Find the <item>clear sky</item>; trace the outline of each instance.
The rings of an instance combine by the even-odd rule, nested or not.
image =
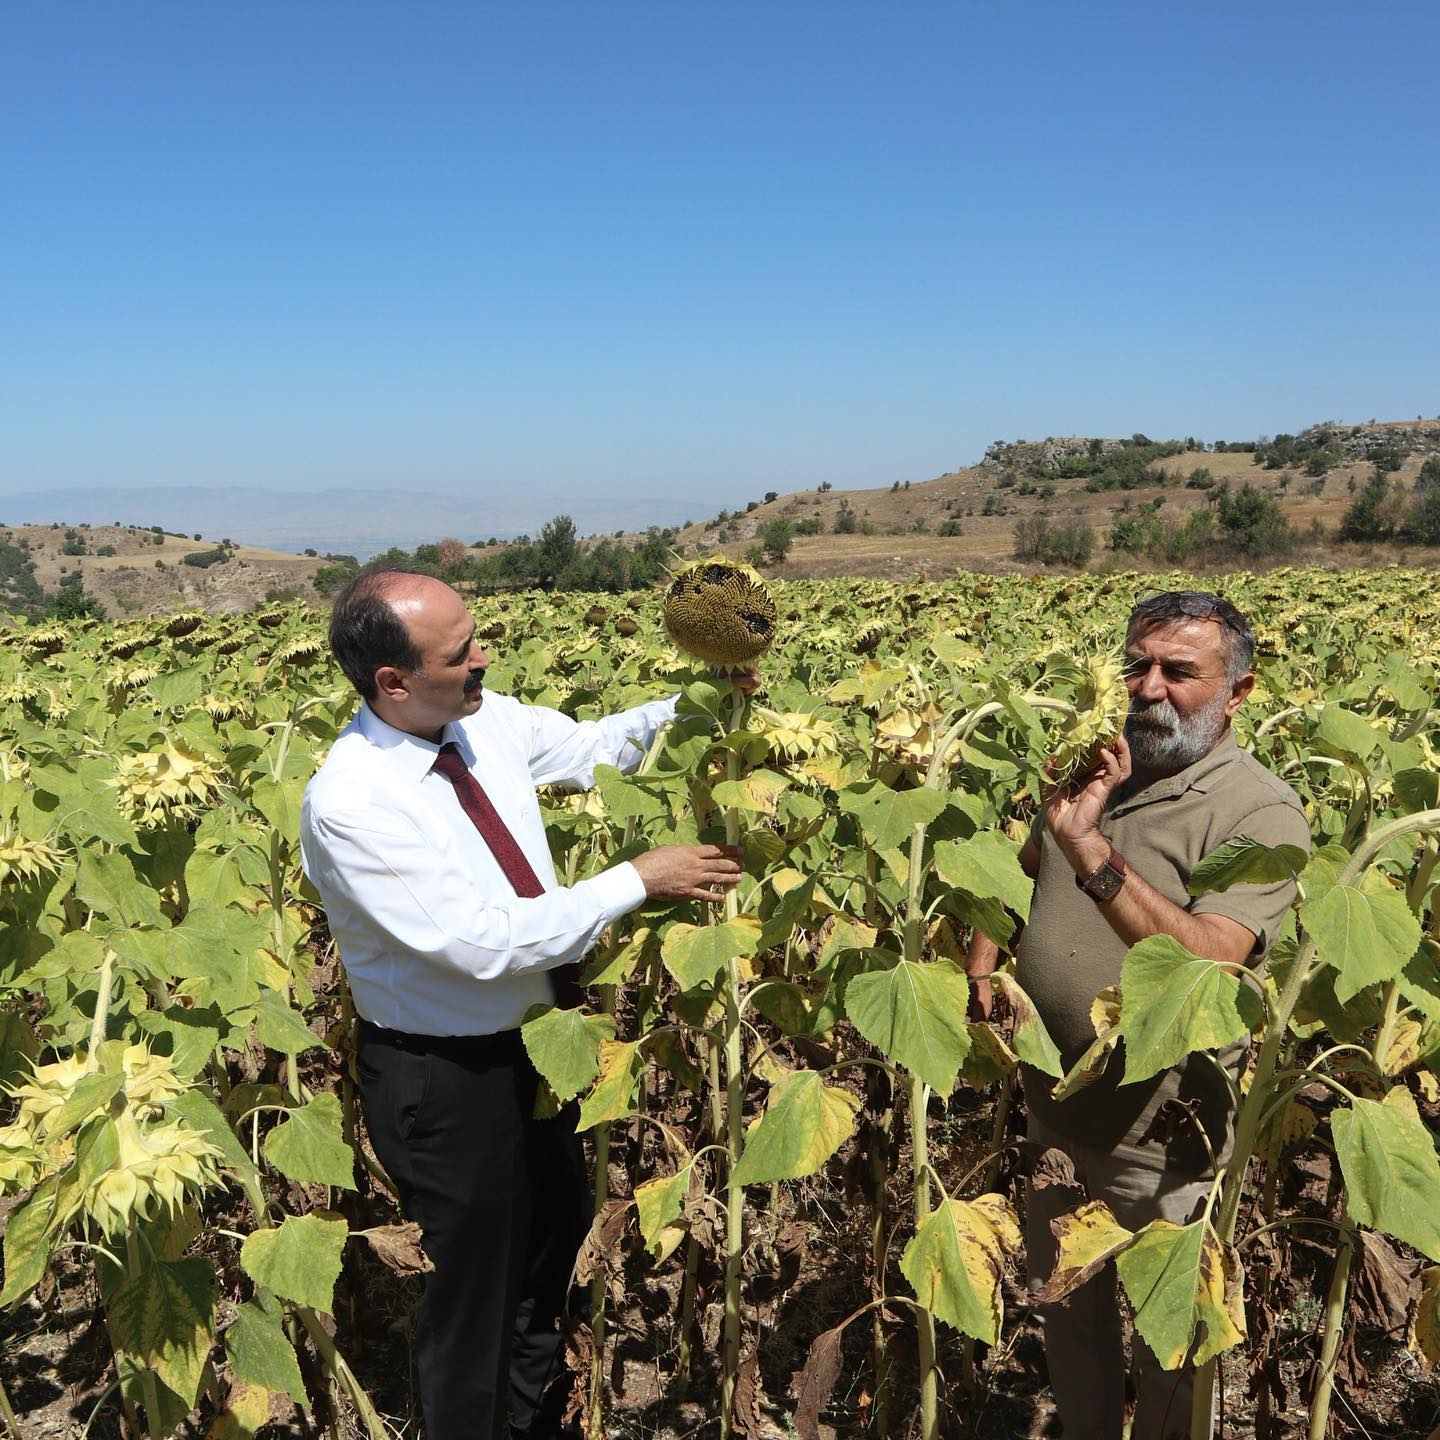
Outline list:
[[[992,439],[1082,433],[1243,438],[1320,421],[1435,415],[1440,408],[1439,6],[1411,3],[932,3],[483,0],[0,0],[0,493],[59,486],[156,484],[398,487],[462,494],[475,485],[533,495],[539,519],[575,494],[620,489],[699,516],[766,490],[923,479],[977,459]]]

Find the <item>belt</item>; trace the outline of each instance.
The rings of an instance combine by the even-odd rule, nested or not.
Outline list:
[[[383,1046],[415,1054],[430,1054],[461,1061],[496,1061],[516,1058],[525,1053],[520,1031],[515,1029],[486,1034],[444,1036],[409,1033],[377,1025],[367,1019],[358,1018],[358,1038],[362,1044]]]

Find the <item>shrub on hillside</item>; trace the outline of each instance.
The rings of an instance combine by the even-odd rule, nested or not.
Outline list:
[[[1392,539],[1402,519],[1404,499],[1403,493],[1398,486],[1394,486],[1378,470],[1359,492],[1343,516],[1337,534],[1339,541],[1350,543],[1370,543]]]
[[[1275,500],[1247,483],[1235,491],[1226,483],[1211,493],[1214,508],[1194,511],[1182,521],[1161,514],[1155,504],[1139,511],[1121,510],[1112,523],[1107,542],[1110,549],[1168,564],[1180,564],[1202,559],[1238,555],[1251,559],[1272,558],[1288,553],[1296,543],[1294,533]]]
[[[1247,482],[1234,491],[1227,483],[1215,492],[1216,502],[1215,512],[1223,543],[1247,557],[1257,558],[1281,556],[1294,548],[1295,536],[1277,501],[1271,496],[1261,492]]]
[[[80,585],[64,585],[49,602],[44,613],[49,618],[68,620],[87,618],[104,620],[108,617],[105,607],[96,595],[85,593]]]
[[[319,594],[328,596],[334,594],[358,572],[358,565],[352,562],[322,565],[316,571],[311,583]]]
[[[207,550],[191,552],[182,557],[181,563],[188,566],[205,569],[228,559],[228,553],[222,546]]]
[[[1406,515],[1403,533],[1405,539],[1424,545],[1440,545],[1440,485],[1434,485],[1418,490]]]
[[[1043,564],[1065,564],[1082,566],[1092,557],[1094,546],[1094,532],[1092,527],[1082,520],[1054,521],[1041,513],[1022,518],[1015,526],[1014,559],[1025,561],[1037,561]]]
[[[759,527],[758,539],[762,547],[764,556],[773,563],[780,563],[786,558],[793,542],[795,528],[791,521],[781,516],[768,521]]]

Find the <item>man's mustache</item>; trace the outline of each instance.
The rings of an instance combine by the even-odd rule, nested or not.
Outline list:
[[[484,681],[484,670],[478,670],[471,673],[465,684],[464,688],[466,695],[472,695],[482,690]]]
[[[1181,717],[1170,702],[1162,700],[1154,702],[1141,702],[1133,701],[1127,718],[1127,726],[1135,726],[1139,728],[1171,731],[1176,727]]]

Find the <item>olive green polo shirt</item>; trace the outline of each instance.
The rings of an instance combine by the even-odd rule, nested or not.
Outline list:
[[[1269,845],[1288,844],[1310,849],[1309,827],[1298,795],[1244,750],[1229,732],[1209,754],[1185,770],[1130,793],[1115,792],[1099,827],[1132,869],[1169,900],[1193,914],[1221,914],[1238,922],[1256,935],[1256,964],[1267,954],[1296,892],[1294,883],[1236,885],[1226,891],[1190,897],[1186,885],[1196,864],[1228,841],[1244,836]],[[1076,886],[1074,871],[1042,824],[1037,825],[1041,857],[1031,912],[1017,951],[1017,980],[1034,1003],[1069,1069],[1095,1040],[1089,1007],[1100,990],[1119,982],[1127,947],[1109,926],[1099,905]],[[1228,1087],[1210,1059],[1198,1054],[1150,1080],[1123,1086],[1123,1041],[1098,1080],[1061,1103],[1050,1099],[1050,1079],[1029,1067],[1022,1067],[1027,1104],[1043,1124],[1077,1142],[1106,1150],[1137,1143],[1162,1105],[1171,1098],[1199,1101],[1201,1121],[1221,1163],[1229,1150],[1232,1110]],[[1164,1165],[1198,1174],[1209,1167],[1204,1147],[1192,1125],[1184,1124],[1164,1153]],[[1219,1053],[1233,1076],[1247,1041]],[[1148,1145],[1144,1151],[1159,1164],[1160,1149]]]

